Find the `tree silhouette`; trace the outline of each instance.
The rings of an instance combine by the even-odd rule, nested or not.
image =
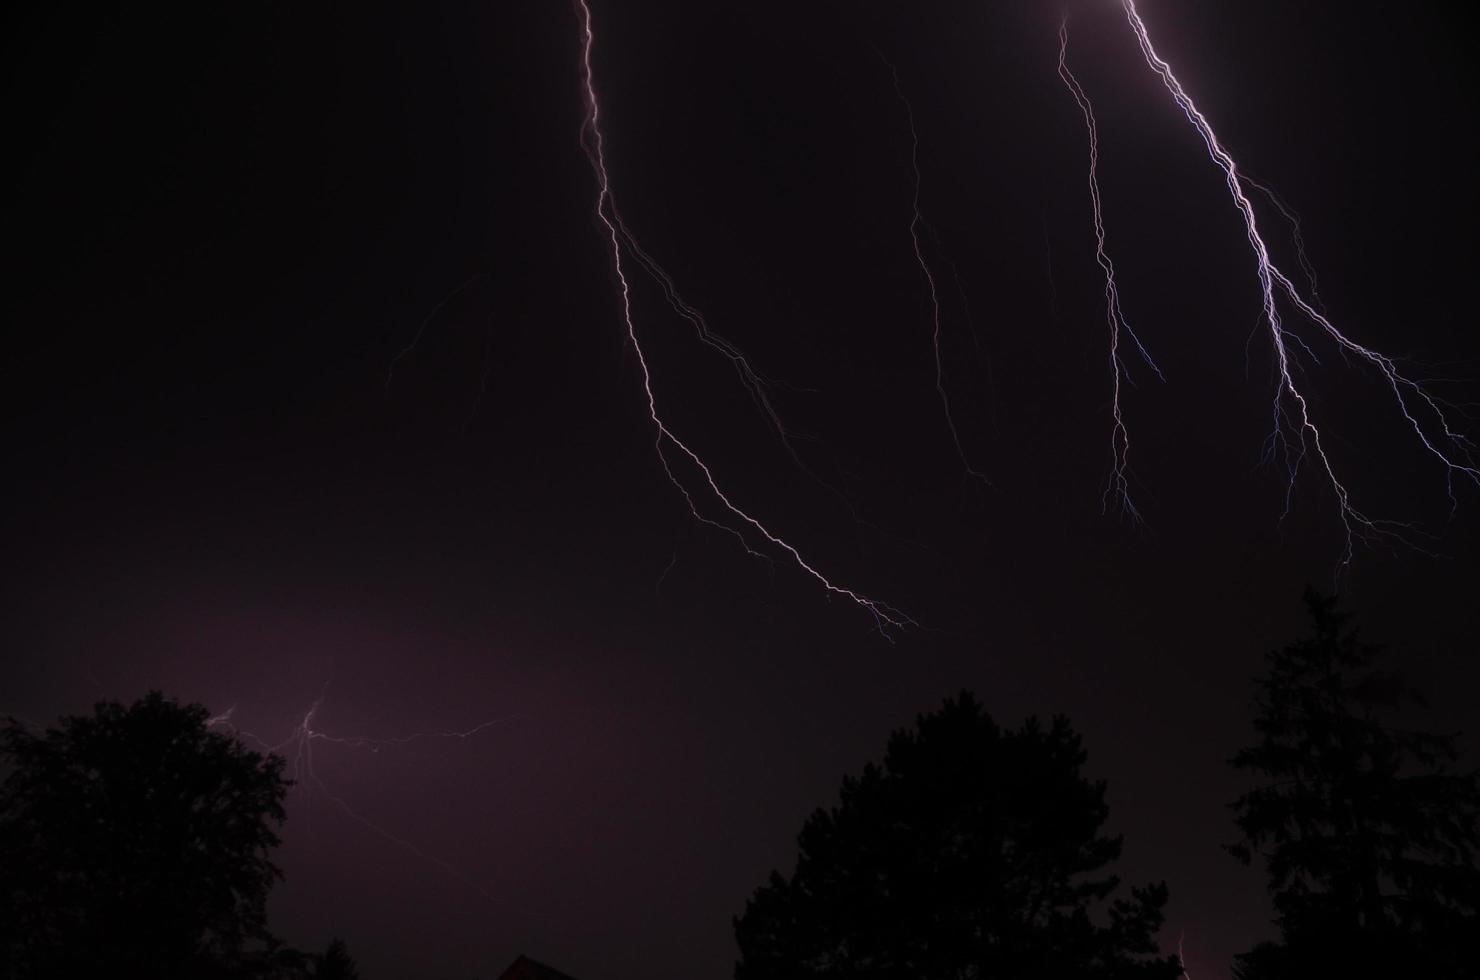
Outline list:
[[[356,963],[349,953],[344,941],[336,938],[330,943],[325,952],[318,958],[313,975],[314,980],[360,980]]]
[[[1382,648],[1363,642],[1333,600],[1308,589],[1304,597],[1314,625],[1311,635],[1268,655],[1266,675],[1257,681],[1255,728],[1260,740],[1231,759],[1233,767],[1259,775],[1262,783],[1232,804],[1243,840],[1227,849],[1247,864],[1257,854],[1264,862],[1282,939],[1239,956],[1234,973],[1241,978],[1332,976],[1420,976],[1428,978],[1480,977],[1480,875],[1474,859],[1480,840],[1480,778],[1450,769],[1458,756],[1456,737],[1394,728],[1382,716],[1423,700],[1398,675],[1373,666]]]
[[[1034,719],[1015,731],[1003,731],[965,691],[932,714],[919,716],[915,729],[893,733],[882,766],[867,765],[859,778],[845,777],[838,806],[813,813],[800,832],[800,858],[790,879],[773,872],[734,924],[741,955],[734,972],[737,980],[846,977],[855,980],[1106,978],[1173,980],[1182,973],[1175,957],[1159,957],[1155,940],[1167,894],[1164,884],[1132,889],[1130,898],[1108,901],[1120,882],[1103,869],[1121,854],[1122,840],[1100,835],[1107,816],[1104,783],[1091,783],[1080,774],[1086,753],[1065,719],[1056,717],[1047,731]]]
[[[265,903],[271,885],[282,876],[267,854],[279,841],[274,829],[284,819],[282,760],[249,751],[234,739],[208,730],[206,710],[198,705],[183,706],[153,691],[132,706],[99,702],[90,716],[66,718],[39,735],[11,719],[0,732],[0,761],[9,772],[0,788],[0,945],[12,979],[95,976],[149,976],[153,978],[275,976],[293,972],[300,957],[283,948],[266,930]]]

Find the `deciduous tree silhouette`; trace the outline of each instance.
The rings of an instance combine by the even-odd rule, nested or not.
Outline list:
[[[1451,768],[1458,757],[1455,737],[1393,728],[1384,716],[1405,705],[1422,705],[1422,699],[1397,675],[1374,666],[1381,648],[1361,641],[1333,600],[1308,589],[1304,597],[1314,625],[1311,635],[1268,655],[1267,673],[1257,681],[1255,728],[1260,739],[1230,760],[1235,768],[1257,774],[1261,783],[1232,804],[1243,840],[1228,850],[1247,864],[1257,854],[1264,862],[1282,939],[1239,956],[1234,973],[1247,980],[1320,976],[1423,977],[1427,980],[1480,977],[1480,877],[1475,852],[1480,843],[1480,778]]]
[[[883,766],[867,765],[859,778],[845,777],[838,806],[815,812],[802,828],[798,864],[790,879],[774,872],[734,924],[740,952],[736,979],[845,978],[852,980],[1014,980],[1022,978],[1173,980],[1182,973],[1176,957],[1159,957],[1155,940],[1167,894],[1164,884],[1132,889],[1130,897],[1109,901],[1120,882],[1104,868],[1121,854],[1122,840],[1100,834],[1107,815],[1104,783],[1091,783],[1080,773],[1086,753],[1065,718],[1056,718],[1046,731],[1035,719],[1014,732],[1000,729],[967,692],[890,738]]]
[[[270,887],[281,875],[268,856],[279,841],[274,829],[284,819],[282,759],[254,754],[232,738],[207,729],[207,711],[198,705],[182,706],[153,691],[135,704],[99,703],[90,716],[68,718],[39,734],[12,720],[0,732],[0,764],[9,772],[0,788],[0,942],[11,980],[115,976],[191,978],[278,976],[295,972],[302,959],[283,947],[266,931],[265,904]]]

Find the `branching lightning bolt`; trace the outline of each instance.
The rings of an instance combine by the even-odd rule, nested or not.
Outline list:
[[[1419,382],[1402,374],[1392,358],[1356,343],[1343,334],[1313,302],[1276,266],[1259,231],[1254,208],[1234,160],[1164,59],[1157,52],[1133,0],[1120,1],[1144,58],[1201,137],[1213,162],[1222,170],[1235,205],[1245,223],[1247,237],[1254,254],[1262,298],[1262,313],[1273,345],[1278,382],[1273,405],[1274,425],[1269,444],[1270,452],[1282,451],[1289,475],[1285,512],[1289,511],[1294,484],[1301,466],[1311,457],[1336,494],[1346,545],[1337,569],[1346,567],[1353,557],[1354,539],[1380,533],[1392,535],[1400,525],[1368,518],[1352,505],[1349,491],[1337,475],[1307,401],[1295,382],[1287,340],[1306,346],[1284,323],[1279,307],[1281,296],[1343,351],[1377,368],[1394,394],[1398,408],[1425,449],[1445,467],[1448,496],[1455,507],[1454,477],[1459,474],[1480,485],[1480,472],[1470,440],[1453,429],[1440,401]],[[1414,412],[1428,416],[1427,428]],[[1443,435],[1429,435],[1435,426]]]
[[[746,528],[789,557],[796,566],[823,586],[826,592],[847,598],[870,613],[883,636],[891,630],[915,624],[908,616],[886,604],[833,582],[803,558],[799,551],[734,502],[723,492],[708,464],[670,429],[658,410],[651,372],[637,332],[625,262],[629,252],[638,264],[662,274],[640,249],[617,211],[606,159],[592,59],[594,36],[591,10],[586,0],[576,0],[582,19],[582,70],[587,113],[582,130],[582,141],[599,187],[595,213],[609,241],[624,327],[639,365],[649,417],[655,429],[655,448],[666,476],[684,498],[694,519],[732,534],[751,555],[765,557],[750,544],[744,532]],[[703,516],[689,488],[675,474],[670,457],[670,450],[687,460],[702,475],[703,481],[733,523],[726,523]],[[705,327],[696,313],[690,318],[705,340],[731,357],[755,398],[760,379],[732,346],[717,339]],[[693,309],[679,298],[666,275],[659,275],[667,283],[667,296],[680,312]],[[769,403],[762,401],[763,409],[769,412]]]
[[[1097,126],[1091,102],[1067,64],[1068,26],[1066,16],[1060,23],[1059,76],[1072,95],[1084,118],[1089,142],[1088,182],[1096,243],[1096,260],[1104,275],[1105,314],[1110,337],[1109,354],[1112,383],[1112,453],[1111,474],[1104,495],[1104,505],[1108,508],[1111,497],[1115,496],[1122,512],[1134,520],[1140,519],[1129,493],[1129,434],[1122,415],[1121,400],[1122,381],[1130,382],[1120,351],[1121,331],[1131,338],[1143,359],[1162,381],[1165,377],[1130,326],[1122,311],[1114,264],[1107,251],[1098,173],[1099,146]]]
[[[920,204],[922,177],[919,161],[919,137],[912,105],[904,92],[896,66],[876,49],[877,54],[890,71],[895,93],[905,111],[911,137],[912,211],[909,229],[914,255],[927,285],[932,317],[932,342],[935,370],[935,385],[940,399],[944,417],[956,452],[967,474],[990,486],[992,481],[973,466],[965,450],[953,415],[946,385],[941,346],[941,305],[936,277],[926,257],[919,230],[925,223]]]
[[[322,694],[310,707],[286,738],[274,743],[235,725],[232,719],[236,706],[206,720],[207,727],[224,727],[237,738],[253,743],[265,752],[282,757],[286,761],[289,778],[296,783],[316,790],[347,816],[385,840],[455,877],[490,900],[495,897],[452,864],[428,852],[414,843],[389,831],[361,814],[339,795],[329,789],[315,767],[314,742],[323,742],[378,751],[383,747],[405,745],[417,741],[433,739],[467,739],[508,720],[513,716],[489,720],[464,730],[444,730],[417,732],[395,737],[336,736],[314,728],[314,720],[323,702]]]
[[[614,222],[635,262],[659,284],[668,303],[675,312],[693,326],[700,340],[717,351],[732,363],[742,384],[756,405],[776,432],[786,450],[799,467],[810,473],[792,443],[793,434],[780,417],[769,396],[769,389],[777,385],[776,381],[763,376],[756,371],[743,351],[711,329],[700,311],[687,302],[678,291],[671,277],[653,257],[642,248],[635,236],[623,221],[614,204],[609,203],[609,210]]]
[[[1301,217],[1274,189],[1250,177],[1246,174],[1242,174],[1243,183],[1262,193],[1276,209],[1289,226],[1298,262],[1306,278],[1309,289],[1309,295],[1313,305],[1325,312],[1324,304],[1319,295],[1319,285],[1317,273],[1308,253],[1303,235]]]
[[[671,276],[640,244],[615,207],[614,203],[609,201],[611,215],[636,264],[661,288],[665,299],[676,314],[693,326],[700,341],[718,352],[732,363],[743,387],[776,434],[785,450],[799,470],[840,500],[856,522],[867,525],[846,493],[813,470],[800,455],[793,440],[799,437],[782,419],[770,397],[770,389],[779,387],[796,388],[778,380],[761,375],[752,365],[747,355],[734,344],[711,329],[701,312],[686,301],[679,292]]]

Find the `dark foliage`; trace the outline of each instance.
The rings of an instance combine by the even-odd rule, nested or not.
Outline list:
[[[1120,882],[1104,868],[1121,855],[1121,840],[1100,834],[1107,815],[1104,784],[1088,782],[1081,773],[1086,753],[1065,719],[1056,718],[1046,731],[1033,719],[1016,731],[1001,730],[970,694],[964,693],[890,738],[883,766],[868,764],[859,778],[845,777],[838,806],[815,812],[802,829],[797,867],[790,879],[774,872],[734,924],[740,951],[736,980],[795,978],[1006,980],[1017,978],[1124,978],[1174,980],[1181,972],[1175,957],[1160,957],[1155,940],[1167,895],[1164,885],[1132,889],[1130,897],[1109,901]]]
[[[346,944],[341,940],[336,938],[330,943],[325,952],[318,958],[313,975],[314,980],[360,980],[356,963],[349,953]]]
[[[98,703],[90,716],[66,718],[40,735],[12,720],[0,732],[0,759],[9,773],[0,789],[0,943],[11,980],[97,976],[147,976],[155,979],[289,976],[301,969],[302,957],[280,946],[266,930],[265,901],[280,873],[270,860],[288,784],[282,774],[282,760],[248,751],[237,740],[209,730],[204,707],[180,705],[153,692],[134,704]]]
[[[1235,755],[1232,766],[1257,774],[1262,783],[1232,804],[1243,840],[1228,849],[1242,861],[1263,858],[1282,938],[1239,957],[1235,974],[1248,979],[1344,975],[1452,978],[1480,976],[1480,876],[1475,859],[1480,839],[1480,781],[1475,773],[1451,769],[1458,756],[1455,737],[1393,728],[1385,716],[1404,706],[1422,706],[1422,700],[1399,676],[1373,666],[1381,648],[1362,642],[1333,600],[1307,590],[1313,634],[1269,655],[1267,675],[1258,680],[1255,727],[1260,741]]]

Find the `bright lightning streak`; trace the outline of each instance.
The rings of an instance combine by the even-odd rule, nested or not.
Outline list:
[[[630,250],[640,265],[645,261],[618,213],[605,158],[604,138],[600,124],[600,104],[595,87],[592,57],[594,38],[591,10],[586,0],[576,0],[582,16],[582,64],[587,113],[582,130],[582,141],[599,187],[595,215],[607,233],[618,284],[623,323],[639,365],[650,419],[655,429],[655,447],[666,476],[684,498],[695,520],[731,533],[750,554],[762,557],[747,541],[743,529],[748,527],[772,546],[786,553],[795,565],[823,586],[828,593],[845,597],[869,612],[880,632],[888,638],[889,629],[915,625],[909,617],[885,604],[833,582],[804,559],[798,550],[736,504],[721,489],[707,463],[671,430],[658,411],[649,365],[637,333],[632,307],[631,288],[625,269],[625,259]],[[668,452],[669,446],[699,471],[710,491],[734,523],[724,523],[702,516],[690,490],[675,475]],[[725,342],[717,342],[702,326],[702,319],[691,320],[707,340],[728,354],[734,350]],[[733,359],[745,379],[750,368],[743,358]],[[669,292],[670,302],[677,300],[676,290]],[[624,241],[633,248],[624,248]]]
[[[1107,509],[1112,495],[1117,498],[1121,511],[1135,521],[1140,517],[1129,495],[1129,433],[1123,419],[1121,404],[1122,381],[1129,383],[1126,367],[1120,355],[1120,338],[1122,331],[1131,338],[1142,358],[1163,382],[1164,376],[1130,326],[1122,311],[1114,265],[1107,251],[1098,173],[1099,146],[1097,125],[1090,100],[1067,65],[1068,24],[1066,16],[1061,22],[1059,33],[1060,44],[1058,74],[1072,95],[1084,118],[1089,142],[1088,182],[1096,243],[1096,260],[1103,273],[1106,319],[1110,338],[1109,355],[1112,383],[1112,454],[1111,475],[1103,498]]]
[[[666,300],[675,313],[693,326],[701,342],[716,350],[732,363],[742,384],[761,413],[775,431],[783,447],[798,469],[837,498],[848,510],[856,523],[877,528],[863,519],[846,492],[824,478],[808,465],[797,450],[793,441],[800,436],[784,423],[770,398],[769,389],[779,387],[796,387],[760,374],[753,368],[747,356],[734,344],[711,329],[701,312],[687,302],[678,291],[671,276],[640,244],[613,204],[609,202],[611,215],[635,261],[661,289]]]
[[[1311,418],[1308,402],[1295,383],[1286,341],[1298,338],[1285,327],[1278,305],[1282,295],[1297,311],[1322,330],[1339,349],[1371,364],[1381,373],[1396,398],[1398,408],[1426,450],[1444,465],[1451,504],[1457,506],[1453,484],[1456,473],[1480,484],[1480,467],[1476,463],[1470,441],[1452,429],[1440,401],[1418,382],[1401,374],[1392,358],[1350,340],[1300,292],[1293,282],[1276,266],[1259,231],[1253,206],[1233,158],[1220,142],[1207,119],[1186,92],[1169,65],[1156,51],[1133,0],[1120,0],[1143,55],[1201,137],[1212,160],[1223,171],[1230,194],[1245,223],[1247,237],[1255,257],[1262,297],[1263,317],[1269,328],[1279,380],[1274,402],[1274,426],[1270,446],[1283,448],[1290,479],[1285,509],[1288,514],[1295,479],[1308,454],[1312,455],[1337,496],[1340,517],[1346,532],[1346,545],[1339,567],[1346,567],[1353,557],[1354,537],[1371,533],[1392,533],[1391,525],[1368,518],[1352,506],[1347,488],[1339,479],[1321,441],[1321,432]],[[1432,437],[1415,415],[1410,399],[1424,407],[1418,410],[1442,431],[1442,437]]]
[[[769,398],[768,389],[775,386],[776,382],[761,375],[753,368],[746,355],[732,343],[710,329],[703,315],[680,295],[670,275],[640,245],[612,203],[609,209],[616,226],[637,264],[659,284],[667,301],[674,311],[694,327],[701,341],[731,361],[743,385],[758,408],[776,431],[785,448],[799,468],[807,469],[791,442],[793,434],[784,423]]]
[[[1297,260],[1306,278],[1312,303],[1324,311],[1324,304],[1319,295],[1319,285],[1316,271],[1309,257],[1303,235],[1301,219],[1294,209],[1288,205],[1276,191],[1246,175],[1242,175],[1244,183],[1262,193],[1273,205],[1290,227],[1291,236],[1296,250]]]
[[[932,341],[935,369],[935,385],[940,399],[945,420],[958,456],[967,474],[990,486],[992,482],[972,465],[963,445],[952,411],[949,396],[945,385],[944,368],[941,349],[941,308],[936,277],[926,258],[919,231],[925,223],[920,204],[922,177],[919,161],[919,138],[912,104],[904,93],[897,68],[882,53],[875,51],[890,71],[896,96],[905,110],[911,138],[911,166],[913,178],[912,209],[909,231],[915,257],[927,285],[932,315]]]

